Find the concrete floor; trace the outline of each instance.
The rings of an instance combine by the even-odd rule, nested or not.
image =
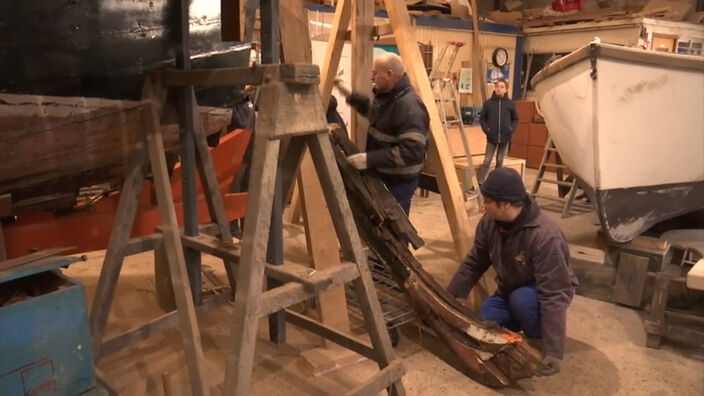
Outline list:
[[[405,329],[395,353],[404,360],[407,372],[403,380],[409,395],[499,394],[660,395],[704,395],[704,361],[693,358],[692,348],[665,343],[660,350],[647,349],[641,312],[577,295],[569,309],[567,349],[561,372],[555,376],[526,379],[508,389],[494,390],[480,385],[420,346],[418,332],[411,323]],[[343,393],[353,388],[378,369],[374,363],[366,361],[320,376],[313,376],[300,356],[301,352],[321,345],[319,338],[288,325],[288,344],[276,346],[268,342],[266,321],[261,321],[253,377],[252,395],[315,395]],[[124,395],[177,395],[189,393],[184,357],[178,332],[172,331],[154,337],[129,349],[103,358],[97,364],[113,387]],[[108,336],[122,332],[163,314],[155,303],[152,253],[145,253],[126,259],[106,332]],[[453,257],[450,233],[439,196],[432,193],[428,198],[414,197],[411,219],[427,245],[415,253],[426,268],[441,284],[446,285],[456,270],[458,261]],[[205,315],[200,324],[211,388],[214,394],[223,394],[225,352],[229,342],[231,306],[226,305]],[[593,243],[598,226],[594,213],[584,213],[561,220],[558,212],[546,211],[559,221],[571,243],[589,246]],[[88,261],[75,264],[65,272],[84,283],[91,304],[104,251],[88,253]],[[286,225],[285,255],[291,261],[305,261],[305,241],[301,226]],[[222,262],[207,256],[203,261],[224,281]],[[529,170],[525,181],[531,186],[535,171]],[[426,344],[429,336],[420,334]],[[475,225],[478,216],[471,219]]]

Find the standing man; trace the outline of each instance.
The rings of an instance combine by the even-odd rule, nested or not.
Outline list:
[[[429,126],[429,116],[425,105],[411,86],[400,57],[392,53],[387,53],[378,57],[374,62],[372,72],[373,92],[374,96],[373,100],[365,96],[350,90],[340,79],[336,79],[335,84],[350,104],[362,115],[370,119],[366,147],[366,151],[349,156],[347,161],[359,170],[369,169],[374,171],[384,183],[406,213],[410,211],[411,199],[418,182],[425,158]]]
[[[493,321],[513,331],[523,331],[528,338],[542,338],[544,359],[540,368],[541,375],[550,375],[559,372],[559,366],[564,354],[566,331],[566,312],[579,282],[568,264],[569,252],[566,239],[559,226],[540,211],[537,205],[526,192],[520,174],[511,168],[500,168],[490,173],[481,187],[486,212],[477,227],[473,247],[464,259],[449,285],[448,290],[453,296],[465,298],[491,264],[496,269],[498,288],[497,292],[483,302],[479,315],[482,319]]]

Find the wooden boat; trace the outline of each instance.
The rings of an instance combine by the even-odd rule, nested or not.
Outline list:
[[[538,102],[551,136],[563,160],[581,183],[596,206],[604,232],[615,242],[629,241],[657,223],[681,215],[704,209],[704,58],[628,48],[593,42],[548,65],[531,80],[539,98]]]
[[[73,98],[27,95],[0,94],[0,189],[0,194],[12,193],[14,214],[31,211],[63,209],[72,207],[80,187],[106,183],[119,186],[129,154],[136,141],[141,125],[141,109],[138,102],[90,98]],[[211,107],[200,107],[200,114],[207,134],[224,132],[231,120],[231,110]],[[178,139],[178,124],[165,125],[164,138],[167,150],[176,151]]]
[[[172,27],[180,25],[179,1],[154,0],[150,1],[99,0],[63,1],[24,1],[0,0],[0,92],[8,93],[138,100],[146,72],[174,66],[175,47],[179,31]],[[192,68],[207,68],[248,66],[250,45],[237,42],[224,42],[221,37],[221,9],[219,1],[203,0],[188,0],[190,15],[190,51]],[[213,87],[198,89],[199,103],[217,105],[232,100],[233,89],[226,87]]]

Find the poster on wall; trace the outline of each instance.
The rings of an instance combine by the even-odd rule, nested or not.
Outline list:
[[[463,94],[472,93],[472,68],[460,68],[458,93]]]
[[[492,63],[487,64],[487,69],[486,84],[493,84],[500,79],[505,79],[503,80],[509,81],[510,68],[510,64],[506,64],[501,67],[498,67]]]

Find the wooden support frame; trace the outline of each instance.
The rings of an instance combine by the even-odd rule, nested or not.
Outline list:
[[[108,245],[90,317],[94,356],[98,357],[144,339],[158,331],[165,330],[177,324],[181,333],[191,382],[191,392],[196,395],[208,395],[209,389],[194,302],[187,273],[181,233],[176,216],[166,163],[160,120],[168,92],[161,84],[159,73],[148,76],[144,86],[142,108],[143,134],[141,142],[134,147],[126,179],[122,187],[115,221]],[[176,304],[176,311],[103,343],[103,336],[124,256],[153,249],[162,244],[168,266],[168,273]],[[213,164],[196,107],[197,103],[192,87],[186,87],[190,108],[190,116],[193,120],[193,133],[185,137],[192,140],[198,169],[211,216],[222,242],[232,241],[223,201],[220,194]],[[134,220],[147,164],[149,164],[153,175],[159,211],[163,223],[160,229],[161,235],[152,235],[128,240]],[[234,262],[225,258],[224,262],[231,288],[234,289]],[[221,303],[230,299],[231,295],[216,299]],[[108,351],[102,350],[104,345]]]
[[[236,395],[249,394],[250,390],[258,321],[261,316],[311,297],[317,292],[351,281],[355,281],[355,287],[371,338],[375,359],[382,370],[393,362],[393,349],[384,323],[371,276],[345,193],[329,139],[319,92],[315,86],[297,87],[274,81],[261,85],[260,111],[255,138],[252,172],[260,176],[252,180],[244,230],[238,277],[238,285],[233,313],[231,341],[227,356],[224,388]],[[289,191],[293,182],[293,176],[302,160],[306,148],[310,149],[311,156],[343,252],[344,264],[320,271],[320,286],[309,288],[299,279],[263,293],[261,286],[266,270],[264,259],[269,238],[272,201],[275,180],[280,176],[283,180],[283,191]],[[310,128],[307,134],[290,125],[290,120],[278,116],[280,110],[276,106],[305,114],[305,118],[314,122],[304,124]],[[401,379],[382,372],[374,378],[371,386],[378,385],[389,386],[393,394],[404,394]],[[335,333],[339,332],[322,324],[316,328]],[[380,376],[395,380],[391,384],[376,380]],[[294,170],[283,175],[277,175],[279,169]],[[296,101],[287,92],[292,90],[298,93]],[[287,137],[285,130],[293,130]],[[346,339],[342,335],[334,339]]]

